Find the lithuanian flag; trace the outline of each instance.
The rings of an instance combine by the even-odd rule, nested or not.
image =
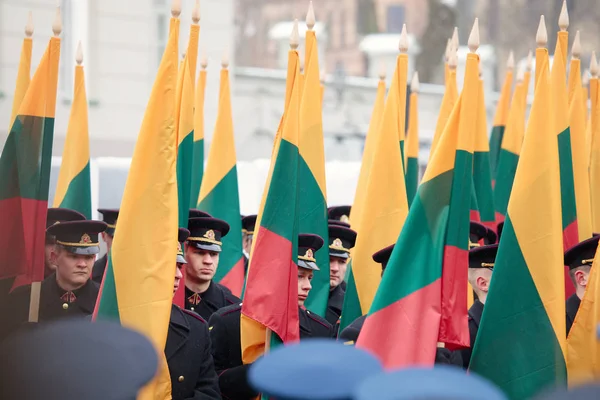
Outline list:
[[[600,85],[598,77],[598,65],[596,61],[596,55],[594,51],[592,54],[592,66],[591,64],[592,77],[590,80],[590,96],[591,100],[590,121],[591,119],[590,128],[591,147],[590,162],[590,181],[592,212],[592,226],[593,232],[600,232]]]
[[[405,157],[405,148],[404,150],[406,131],[407,90],[408,76],[408,36],[406,28],[406,24],[404,24],[401,32],[399,48],[401,49],[397,59],[397,66],[398,80],[396,86],[390,86],[390,90],[397,90],[398,94],[399,108],[397,114],[397,122],[396,120],[399,141],[402,156],[401,160],[403,164],[403,171],[407,167],[404,165]]]
[[[324,141],[323,137],[319,63],[318,56],[317,40],[314,30],[310,29],[306,33],[304,83],[300,104],[299,137],[300,164],[299,177],[299,232],[319,235],[328,244],[328,221],[325,170]],[[315,254],[316,261],[320,270],[315,272],[310,293],[306,301],[306,307],[313,312],[324,317],[327,307],[330,287],[329,280],[329,255],[327,251],[320,251]]]
[[[90,159],[88,125],[88,107],[85,86],[84,68],[81,64],[83,55],[80,42],[77,51],[77,61],[79,65],[75,66],[74,92],[69,122],[65,142],[54,202],[54,207],[67,208],[75,210],[83,214],[86,218],[91,219],[91,192]]]
[[[490,164],[490,149],[487,134],[487,115],[485,106],[484,89],[484,83],[482,79],[479,79],[479,89],[476,130],[473,158],[473,187],[476,195],[480,220],[483,225],[495,231],[496,223],[492,184],[492,176]],[[505,126],[502,129],[504,135]]]
[[[47,210],[55,111],[60,53],[60,23],[54,23],[55,37],[51,38],[20,105],[0,157],[0,219],[3,227],[0,231],[0,279],[21,276],[14,284],[17,286],[44,280],[44,251],[46,214]],[[57,20],[60,21],[60,14],[57,8]]]
[[[152,341],[162,359],[158,376],[140,392],[137,399],[171,399],[171,385],[169,372],[163,350],[166,342],[173,296],[178,223],[176,169],[177,150],[176,109],[176,91],[178,63],[179,11],[175,10],[170,22],[169,37],[150,96],[132,159],[121,205],[116,233],[95,313],[96,319],[115,320],[144,334]]]
[[[553,128],[553,122],[547,114],[552,102],[546,59],[538,59],[538,63],[543,61],[513,186],[494,270],[494,274],[471,359],[470,369],[497,384],[512,399],[530,398],[545,387],[553,385],[566,384],[565,343],[566,326],[565,315],[562,232],[560,194],[560,171],[558,155],[558,143]],[[553,65],[562,65],[560,61]]]
[[[243,363],[251,363],[264,353],[267,328],[280,340],[287,343],[299,340],[299,326],[297,281],[298,199],[299,166],[301,162],[298,148],[300,92],[299,65],[298,53],[294,50],[290,50],[288,65],[288,88],[290,83],[292,87],[281,127],[279,144],[277,136],[272,157],[270,170],[257,220],[241,316],[241,342]]]
[[[9,124],[9,133],[14,123],[20,107],[21,103],[24,98],[31,80],[30,76],[32,52],[32,39],[33,29],[32,14],[30,11],[25,31],[26,35],[23,41],[17,75],[15,91],[14,92],[12,109]]]
[[[563,236],[563,241],[564,249],[567,250],[578,243],[577,209],[576,204],[573,165],[573,159],[571,145],[571,136],[569,124],[569,116],[568,112],[569,108],[566,82],[567,80],[565,62],[561,48],[561,36],[567,32],[559,32],[557,43],[555,50],[551,73],[551,84],[553,100],[552,102],[554,119],[554,129],[557,134],[560,166],[560,178]]]
[[[415,71],[411,85],[411,91],[409,105],[408,133],[406,138],[407,146],[405,161],[406,171],[406,180],[407,196],[409,208],[417,191],[419,174],[419,135],[418,112],[418,92],[419,88],[418,73]]]
[[[230,233],[224,241],[217,271],[214,280],[228,287],[235,296],[240,296],[244,285],[244,262],[242,250],[242,240],[240,210],[235,146],[231,106],[229,74],[225,60],[222,64],[219,100],[219,108],[211,147],[206,168],[201,187],[198,208],[210,214],[214,217],[224,220],[230,225]]]
[[[357,346],[368,350],[378,356],[386,368],[396,368],[411,365],[433,365],[438,341],[444,342],[448,345],[461,346],[468,345],[469,339],[467,316],[467,272],[469,233],[469,203],[472,187],[473,152],[476,126],[471,122],[476,119],[479,90],[478,75],[478,55],[470,52],[467,57],[465,80],[463,91],[452,113],[424,176],[397,241],[357,342]],[[477,20],[469,41],[473,52],[479,45]]]
[[[367,313],[370,308],[381,278],[381,266],[372,260],[372,255],[383,248],[395,243],[404,223],[408,210],[402,154],[398,145],[398,115],[402,105],[398,90],[392,90],[399,86],[402,53],[398,58],[378,130],[369,133],[374,135],[371,165],[361,167],[369,170],[360,200],[362,209],[352,210],[351,217],[353,229],[358,232],[357,240],[352,252],[352,264],[349,270],[347,287],[341,317],[340,331],[357,318]]]
[[[597,337],[597,326],[600,319],[600,252],[597,251],[591,269],[587,286],[574,322],[569,333],[567,340],[567,366],[569,387],[593,381],[597,381],[600,377],[600,344]]]
[[[518,163],[525,130],[525,118],[527,102],[527,91],[529,83],[530,72],[525,72],[525,76],[518,76],[517,83],[511,102],[508,120],[499,155],[494,192],[494,203],[496,211],[496,221],[499,223],[504,221]]]
[[[453,47],[450,51],[448,65],[448,74],[445,85],[445,89],[436,125],[435,131],[430,150],[429,157],[430,162],[439,142],[442,133],[447,123],[451,113],[458,98],[458,91],[456,81],[456,51]]]
[[[582,89],[581,72],[581,64],[579,56],[581,50],[580,43],[580,35],[578,30],[573,45],[573,56],[570,63],[570,70],[568,86],[569,100],[569,118],[571,137],[574,182],[576,203],[578,234],[578,242],[582,241],[592,236],[592,220],[590,186],[590,179],[588,166],[585,134],[587,115],[587,100]]]
[[[514,60],[511,53],[507,66],[507,70],[497,106],[489,143],[489,159],[493,181],[495,181],[499,155],[509,113],[514,66]]]
[[[178,134],[177,141],[178,145],[177,154],[177,171],[179,218],[179,226],[187,229],[190,208],[195,208],[197,202],[189,203],[192,196],[192,181],[194,157],[194,100],[195,80],[199,33],[199,5],[195,4],[193,22],[190,27],[190,33],[187,50],[181,66],[178,71],[178,76],[176,98],[176,112],[177,120],[176,125]]]
[[[190,206],[198,204],[200,190],[204,169],[204,111],[205,93],[207,74],[206,65],[206,60],[202,60],[195,93],[194,114],[193,155],[192,170],[191,174],[192,176],[190,192]]]

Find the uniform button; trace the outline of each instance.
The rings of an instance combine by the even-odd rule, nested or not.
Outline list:
[[[194,307],[191,307],[191,311],[194,311]]]
[[[68,303],[63,303],[62,308],[65,310],[67,310],[69,307]]]
[[[179,382],[183,382],[185,380],[184,376],[179,376],[178,379]]]

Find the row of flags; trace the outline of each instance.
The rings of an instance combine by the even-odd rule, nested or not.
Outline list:
[[[591,113],[587,113],[587,92],[582,84],[577,34],[567,80],[568,26],[561,24],[551,69],[545,42],[545,26],[542,19],[537,40],[534,101],[527,121],[526,114],[530,71],[519,71],[513,92],[514,61],[510,61],[489,142],[479,55],[479,31],[477,19],[469,38],[464,84],[460,94],[456,86],[457,36],[449,40],[445,70],[445,89],[426,171],[419,184],[418,76],[413,76],[407,129],[408,37],[403,27],[396,64],[387,94],[382,72],[367,136],[350,222],[358,234],[348,273],[341,329],[362,315],[368,315],[356,345],[375,353],[389,369],[414,364],[433,366],[437,346],[458,349],[469,346],[467,274],[470,220],[476,219],[494,230],[498,222],[505,222],[494,275],[469,368],[495,382],[512,398],[525,398],[545,386],[598,377],[600,357],[595,339],[600,279],[594,266],[580,312],[567,339],[565,323],[565,298],[572,289],[564,275],[563,251],[600,230],[600,181],[600,113],[597,64],[590,80]],[[146,334],[160,351],[165,345],[171,303],[183,302],[183,291],[172,298],[177,227],[187,225],[188,209],[196,207],[230,223],[232,233],[225,239],[215,279],[243,297],[241,332],[243,362],[252,362],[273,346],[299,340],[297,293],[298,233],[314,233],[327,240],[327,202],[322,119],[322,95],[313,4],[308,9],[304,71],[300,70],[297,23],[290,39],[284,112],[273,145],[271,164],[257,219],[248,272],[244,277],[239,201],[228,64],[224,58],[220,75],[219,112],[205,172],[203,148],[203,111],[206,74],[204,65],[196,79],[199,15],[196,3],[185,58],[179,62],[180,5],[174,0],[167,44],[156,76],[133,155],[108,266],[94,318],[117,320]],[[30,81],[31,37],[24,38],[9,136],[0,159],[0,218],[8,228],[0,231],[0,278],[17,278],[15,284],[38,283],[43,279],[43,234],[47,204],[60,48],[60,22],[34,75]],[[73,208],[91,217],[87,104],[82,60],[78,55],[72,108],[54,206]],[[326,250],[314,254],[319,269],[305,307],[324,316],[329,292],[329,259]],[[163,356],[160,372],[139,398],[170,398],[168,367]],[[384,275],[371,255],[391,244],[395,245]]]

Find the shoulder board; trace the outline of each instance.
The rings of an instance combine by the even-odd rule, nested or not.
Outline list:
[[[192,311],[186,309],[180,308],[184,313],[200,321],[205,324],[207,323],[200,315]]]
[[[316,322],[328,329],[332,329],[332,327],[330,323],[326,320],[318,315],[313,313],[308,310],[306,310],[307,316]]]
[[[243,303],[239,303],[234,306],[229,306],[225,308],[223,308],[217,311],[222,311],[224,312],[220,313],[221,316],[225,316],[238,311],[241,310],[242,304]]]

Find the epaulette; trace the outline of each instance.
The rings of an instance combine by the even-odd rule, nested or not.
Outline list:
[[[228,315],[241,309],[242,305],[242,303],[238,303],[235,308],[230,306],[226,307],[227,309],[223,308],[217,311],[219,311],[223,310],[225,311],[221,314],[218,315],[224,316]]]
[[[207,323],[207,321],[203,319],[200,315],[192,311],[182,308],[180,308],[184,313],[195,318],[205,324]]]
[[[330,323],[328,321],[321,317],[316,314],[313,313],[307,309],[306,312],[309,318],[320,324],[324,327],[328,329],[331,329],[332,327]]]

